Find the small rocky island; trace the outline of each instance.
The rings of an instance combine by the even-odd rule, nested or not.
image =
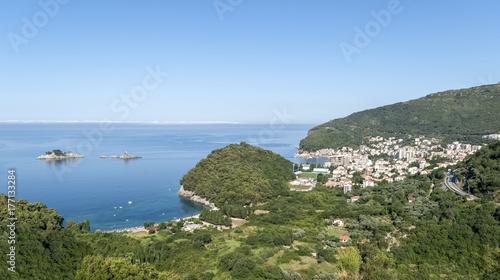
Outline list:
[[[40,156],[35,159],[40,160],[63,160],[68,159],[83,158],[84,156],[82,155],[70,152],[63,152],[58,149],[56,149],[52,151],[47,151],[45,154]]]
[[[101,155],[100,158],[107,158],[124,159],[136,159],[141,158],[140,156],[132,155],[125,151],[124,154],[123,154],[119,156],[114,155],[112,156],[107,156]]]

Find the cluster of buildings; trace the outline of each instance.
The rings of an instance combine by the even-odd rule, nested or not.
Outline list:
[[[483,136],[483,138],[493,139],[496,140],[500,140],[500,133],[496,134],[491,134]]]
[[[316,180],[315,180],[312,178],[298,178],[291,182],[290,181],[290,185],[295,186],[308,186],[314,188],[316,184]]]
[[[473,145],[456,142],[442,146],[437,139],[432,138],[428,139],[424,136],[412,139],[411,143],[403,144],[404,140],[393,137],[387,138],[378,136],[370,138],[368,144],[360,145],[358,149],[343,147],[339,149],[324,149],[314,152],[298,152],[295,157],[312,158],[327,158],[322,168],[316,169],[312,172],[324,173],[328,169],[329,179],[325,185],[331,187],[342,187],[345,193],[351,191],[353,185],[357,184],[363,187],[372,187],[384,180],[389,182],[402,181],[409,175],[419,174],[427,174],[438,168],[456,164],[467,156],[474,153],[482,147],[478,145]]]

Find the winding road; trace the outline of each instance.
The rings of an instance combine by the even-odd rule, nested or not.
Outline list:
[[[462,190],[453,182],[454,178],[455,177],[453,172],[449,172],[445,174],[446,176],[443,185],[448,189],[454,192],[459,195],[464,196],[468,196],[472,199],[476,199],[478,198],[471,194],[469,194],[467,193]]]

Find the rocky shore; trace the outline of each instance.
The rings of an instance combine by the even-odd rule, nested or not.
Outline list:
[[[212,209],[219,209],[214,205],[216,204],[212,203],[208,200],[198,195],[192,191],[185,190],[183,187],[184,186],[181,186],[178,192],[178,195],[184,197],[189,198],[191,201],[203,204],[208,206]]]
[[[116,155],[110,156],[101,155],[100,158],[107,158],[124,159],[137,159],[142,157],[138,156],[137,156],[129,154],[128,153],[126,150],[125,153],[123,155],[117,156]]]
[[[82,158],[85,156],[78,154],[69,152],[63,153],[59,150],[55,150],[51,152],[48,152],[44,155],[39,156],[35,159],[40,160],[60,160],[71,159]]]

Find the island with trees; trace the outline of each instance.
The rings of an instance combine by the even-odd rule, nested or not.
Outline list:
[[[37,157],[37,160],[63,160],[68,159],[83,158],[84,156],[82,155],[70,152],[63,152],[58,149],[56,149],[52,151],[48,151],[43,155]]]

